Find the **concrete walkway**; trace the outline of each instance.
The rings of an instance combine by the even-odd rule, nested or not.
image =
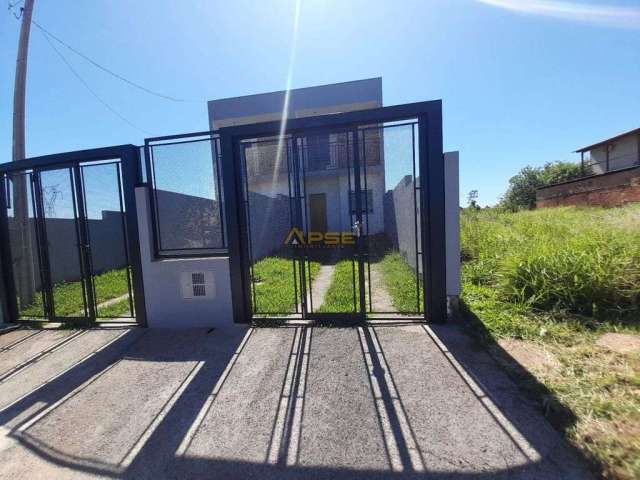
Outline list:
[[[431,329],[421,324],[401,327],[325,328],[306,327],[263,329],[186,330],[100,329],[84,331],[43,331],[36,334],[13,334],[0,353],[0,370],[13,373],[0,383],[0,478],[90,478],[350,479],[417,478],[468,479],[584,479],[590,477],[581,461],[486,355],[451,325]]]
[[[387,289],[381,267],[378,263],[371,263],[370,266],[369,277],[371,281],[371,293],[372,291],[371,306],[373,312],[382,312],[387,313],[392,312],[396,312],[397,310],[393,304],[392,298]]]
[[[311,284],[311,291],[307,293],[307,304],[313,307],[313,311],[317,311],[324,303],[326,294],[332,282],[335,269],[335,264],[330,264],[328,265],[321,265],[317,274]],[[302,311],[302,307],[299,304],[299,311]]]

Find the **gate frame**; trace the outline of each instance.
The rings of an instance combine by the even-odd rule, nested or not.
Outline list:
[[[131,144],[67,152],[34,157],[18,161],[0,164],[0,175],[30,169],[41,169],[50,167],[71,168],[80,162],[85,163],[119,159],[121,168],[122,194],[124,199],[127,245],[131,270],[131,280],[134,297],[135,317],[136,323],[141,326],[147,326],[142,270],[135,191],[135,187],[141,183],[140,160],[139,148]],[[16,298],[16,291],[13,274],[11,249],[8,232],[8,221],[6,203],[6,194],[4,190],[0,196],[0,257],[2,261],[3,291],[6,301],[5,309],[8,314],[8,321],[14,323],[18,321],[19,315]],[[96,323],[94,318],[87,318],[91,324]]]
[[[242,196],[242,176],[239,144],[241,140],[265,136],[304,133],[307,129],[342,128],[355,127],[359,124],[371,124],[418,119],[419,133],[419,164],[421,183],[420,196],[420,212],[427,212],[427,216],[422,220],[421,237],[423,289],[423,314],[426,321],[445,322],[447,313],[446,282],[445,192],[443,143],[442,134],[442,100],[436,100],[334,114],[281,120],[220,128],[221,162],[222,177],[225,198],[224,209],[227,228],[227,239],[234,323],[250,323],[252,319],[252,308],[250,284],[250,259],[247,255],[248,240],[241,227],[246,221]]]

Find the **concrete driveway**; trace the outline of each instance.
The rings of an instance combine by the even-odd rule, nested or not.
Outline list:
[[[487,479],[502,478],[589,479],[585,465],[488,357],[452,325],[431,328],[421,325],[355,328],[317,328],[305,327],[248,329],[237,327],[216,331],[119,329],[15,331],[0,337],[0,477],[12,479],[108,477],[115,478],[232,478],[359,479],[400,478]]]

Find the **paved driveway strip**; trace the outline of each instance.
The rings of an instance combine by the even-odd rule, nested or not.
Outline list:
[[[121,329],[90,330],[82,335],[77,336],[70,341],[63,344],[59,348],[31,363],[27,366],[25,371],[10,377],[0,383],[0,408],[4,409],[26,395],[50,381],[65,371],[92,355],[100,348],[124,334],[127,330]]]
[[[27,338],[40,332],[39,330],[19,329],[15,329],[6,332],[0,335],[0,351],[10,348],[20,342]]]
[[[583,463],[501,372],[465,345],[466,338],[453,326],[431,329],[422,325],[339,328],[298,327],[246,329],[238,327],[216,330],[168,330],[118,329],[85,331],[0,383],[0,478],[333,478],[440,478],[447,479],[534,478],[581,479],[590,477]],[[8,357],[4,370],[59,343],[70,331],[43,331],[23,341],[22,354]]]
[[[77,330],[54,330],[56,331],[43,332],[29,337],[0,352],[0,380],[1,382],[16,371],[30,365],[36,361],[41,357],[70,341],[75,337],[84,333]]]

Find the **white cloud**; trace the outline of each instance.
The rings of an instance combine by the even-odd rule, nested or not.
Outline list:
[[[476,0],[481,3],[519,13],[544,16],[565,20],[581,22],[598,25],[621,28],[640,29],[640,7],[631,7],[597,4],[587,4],[574,1],[528,0]]]

